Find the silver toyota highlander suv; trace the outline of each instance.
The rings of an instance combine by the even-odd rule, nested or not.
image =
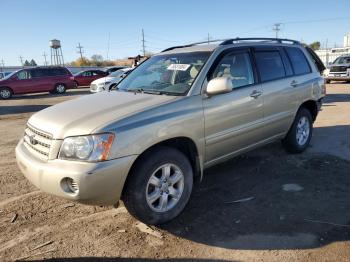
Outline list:
[[[169,221],[181,213],[190,198],[195,175],[202,178],[203,169],[271,142],[281,140],[286,150],[292,153],[300,153],[308,146],[312,135],[313,125],[325,93],[325,83],[319,72],[325,69],[315,53],[293,40],[261,38],[236,38],[221,41],[218,45],[198,43],[169,48],[145,61],[119,83],[117,91],[97,93],[61,103],[38,112],[29,119],[23,137],[17,145],[16,154],[18,165],[25,176],[37,187],[48,193],[87,204],[102,205],[113,205],[122,199],[126,207],[133,216],[148,224],[159,224]]]

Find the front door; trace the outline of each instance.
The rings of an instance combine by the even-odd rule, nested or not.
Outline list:
[[[218,77],[229,77],[233,85],[233,90],[228,93],[216,95],[210,97],[204,98],[203,102],[205,122],[205,134],[206,154],[205,161],[207,165],[233,155],[256,144],[264,138],[262,129],[263,125],[263,102],[261,85],[257,83],[256,77],[253,68],[250,50],[238,50],[226,53],[208,74],[208,80]]]

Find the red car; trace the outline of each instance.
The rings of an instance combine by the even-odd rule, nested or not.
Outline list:
[[[24,69],[14,72],[11,74],[0,80],[0,99],[8,99],[12,97],[12,95],[21,94],[43,92],[57,93],[61,94],[65,92],[67,89],[75,87],[75,82],[71,79],[72,75],[70,71],[66,68],[62,67],[36,67],[34,68]]]
[[[107,76],[108,74],[107,72],[100,70],[86,70],[88,71],[83,71],[76,74],[74,76],[72,79],[75,81],[77,86],[90,86],[91,82],[99,78],[101,78]]]

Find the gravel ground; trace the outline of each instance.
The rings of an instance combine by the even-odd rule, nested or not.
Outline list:
[[[310,147],[304,154],[290,155],[284,152],[279,143],[273,144],[206,170],[204,180],[196,183],[191,200],[183,214],[173,221],[160,227],[148,227],[131,217],[122,205],[117,209],[109,207],[92,207],[69,202],[40,192],[27,181],[20,172],[15,162],[14,147],[23,133],[25,123],[31,114],[53,104],[87,94],[86,89],[70,90],[65,96],[52,96],[44,94],[18,97],[8,101],[0,101],[0,261],[26,260],[33,261],[185,261],[350,261],[350,85],[340,83],[327,86],[328,95],[315,125],[314,136]],[[236,203],[231,201],[247,198],[246,202]]]

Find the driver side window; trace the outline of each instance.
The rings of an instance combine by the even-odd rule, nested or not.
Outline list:
[[[32,78],[31,77],[31,75],[29,71],[27,70],[22,70],[24,71],[20,71],[17,75],[17,78],[20,80],[24,80]]]
[[[234,53],[230,53],[224,56],[218,64],[212,74],[211,79],[219,77],[227,77],[231,79],[233,87],[234,88],[250,85],[254,83],[254,77],[252,67],[250,60],[249,52],[243,52],[239,53],[234,51]]]

